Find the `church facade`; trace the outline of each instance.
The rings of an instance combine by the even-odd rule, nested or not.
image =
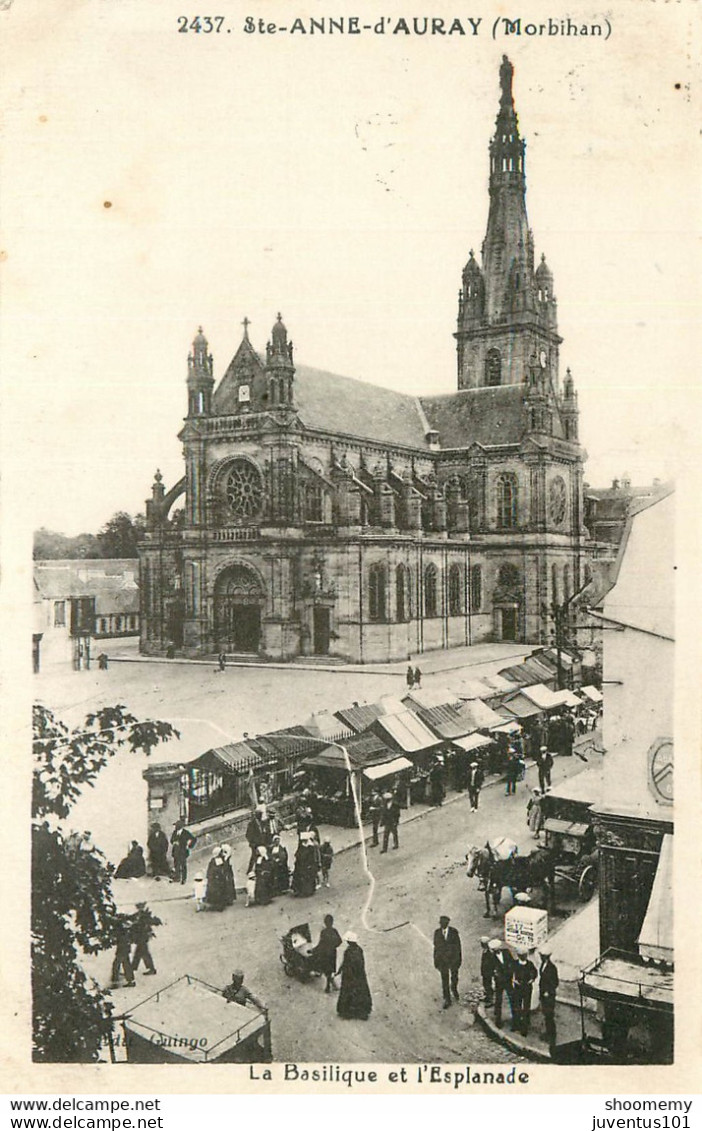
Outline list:
[[[192,656],[223,652],[286,659],[303,655],[329,655],[360,662],[405,658],[408,654],[490,640],[549,641],[552,603],[561,604],[584,583],[588,536],[583,524],[583,452],[578,439],[578,404],[571,374],[560,377],[557,311],[553,279],[543,255],[537,267],[526,208],[525,151],[512,96],[513,67],[505,57],[500,70],[500,105],[489,153],[489,216],[480,265],[472,251],[462,274],[457,323],[457,390],[453,394],[414,396],[299,365],[280,314],[263,355],[253,349],[245,319],[243,339],[217,385],[206,336],[199,330],[187,362],[188,413],[181,434],[186,474],[168,491],[158,472],[147,505],[147,530],[141,548],[141,649],[152,655],[175,649]],[[184,497],[183,511],[170,519],[171,508]]]

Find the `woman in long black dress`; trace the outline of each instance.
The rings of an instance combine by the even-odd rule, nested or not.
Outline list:
[[[207,869],[207,882],[205,898],[205,902],[210,909],[221,912],[227,904],[227,884],[225,868],[220,845],[212,849],[212,856]]]
[[[284,894],[289,890],[290,884],[288,852],[280,842],[280,836],[274,835],[271,848],[269,852],[272,868],[272,877],[273,889],[276,894]]]
[[[347,945],[340,968],[341,986],[337,1006],[337,1014],[344,1019],[356,1019],[367,1020],[372,1010],[372,999],[365,970],[364,952],[358,944],[357,937],[353,932],[346,932],[345,939]]]
[[[143,848],[139,845],[137,841],[132,841],[128,854],[120,862],[115,873],[115,878],[119,879],[136,878],[142,878],[146,873],[146,866]]]
[[[221,851],[224,873],[224,888],[226,905],[229,906],[236,900],[236,893],[235,878],[231,861],[232,857],[232,849],[230,845],[223,845]]]
[[[328,914],[324,918],[324,927],[321,932],[319,940],[314,952],[314,964],[316,969],[325,976],[326,980],[325,992],[331,992],[335,987],[334,979],[337,965],[337,951],[343,942],[340,935],[334,926],[334,921],[332,915]]]
[[[310,896],[315,893],[317,878],[317,853],[311,833],[303,833],[296,851],[294,872],[292,881],[294,894],[298,896]]]
[[[257,857],[254,868],[255,874],[255,903],[258,905],[265,905],[271,902],[273,897],[272,882],[272,870],[271,863],[268,857],[267,849],[263,846],[259,846],[257,853]]]

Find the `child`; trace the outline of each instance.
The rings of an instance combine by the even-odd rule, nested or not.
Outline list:
[[[333,861],[334,851],[329,839],[325,839],[320,848],[320,853],[322,880],[324,885],[329,887],[329,875]]]
[[[247,874],[246,891],[246,898],[245,905],[247,908],[255,903],[256,887],[256,875],[255,871],[251,871]]]
[[[196,905],[196,912],[202,912],[205,908],[205,902],[204,904],[206,886],[203,874],[200,872],[195,875],[193,882],[193,895]]]

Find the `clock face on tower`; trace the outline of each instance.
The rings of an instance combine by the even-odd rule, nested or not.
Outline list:
[[[238,393],[238,399],[239,403],[250,403],[250,386],[247,384],[243,384],[239,386]]]
[[[565,482],[562,477],[558,476],[551,481],[549,488],[548,505],[549,519],[553,525],[559,526],[563,524],[566,515],[567,499],[567,491]]]

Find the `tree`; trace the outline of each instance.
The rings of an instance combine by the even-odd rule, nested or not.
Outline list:
[[[59,559],[70,560],[82,558],[93,559],[100,558],[102,554],[99,542],[95,534],[85,533],[70,537],[60,532],[51,531],[43,527],[34,533],[34,545],[33,554],[34,560],[55,560]]]
[[[126,512],[120,511],[115,513],[102,528],[97,535],[97,539],[103,558],[138,558],[137,544],[143,535],[145,527],[145,521],[143,515],[138,515],[133,518]]]
[[[32,881],[31,917],[34,1060],[49,1062],[94,1062],[112,1029],[110,996],[91,978],[87,976],[80,963],[80,954],[95,954],[115,945],[118,916],[111,886],[113,869],[102,852],[93,844],[90,833],[69,831],[62,825],[85,786],[92,786],[105,763],[121,748],[149,753],[158,743],[180,735],[169,723],[160,721],[139,721],[118,704],[88,715],[82,728],[71,730],[46,708],[36,705],[33,714]]]

